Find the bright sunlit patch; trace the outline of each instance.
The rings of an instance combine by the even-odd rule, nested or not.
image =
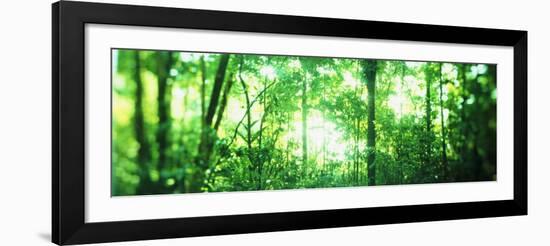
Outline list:
[[[424,95],[425,91],[420,87],[420,85],[425,83],[424,81],[419,79],[414,76],[409,75],[404,77],[405,83],[405,88],[408,88],[408,90],[403,90],[403,94],[418,95]]]
[[[178,71],[176,69],[172,68],[171,70],[170,68],[170,76],[177,76],[178,75]]]
[[[485,74],[487,72],[488,68],[488,66],[484,64],[479,64],[475,67],[477,67],[477,70],[479,74]]]
[[[402,116],[403,112],[403,105],[406,101],[406,98],[404,98],[403,93],[403,89],[400,82],[396,83],[395,82],[394,94],[390,96],[388,105],[391,107],[396,114],[399,119]]]
[[[276,73],[275,69],[271,66],[264,66],[260,71],[261,74],[266,77],[270,80],[272,80],[276,77]]]
[[[183,118],[184,112],[183,103],[186,92],[181,88],[177,88],[172,91],[172,95],[171,112],[173,117],[179,119]]]
[[[181,61],[185,62],[189,62],[195,59],[195,55],[191,53],[189,53],[182,52],[179,57]]]
[[[114,122],[119,125],[122,126],[127,126],[131,124],[131,114],[133,110],[133,102],[124,97],[121,96],[117,94],[114,94],[113,99],[113,112]]]
[[[420,62],[410,61],[406,61],[405,63],[408,68],[416,69],[425,64],[425,62]]]
[[[112,81],[112,85],[114,89],[121,89],[125,88],[126,84],[125,79],[122,75],[118,74],[113,74]]]
[[[349,72],[345,72],[343,78],[344,78],[343,83],[344,86],[349,86],[347,87],[355,88],[355,87],[360,85],[361,81],[354,77],[352,73],[348,71]]]
[[[442,66],[442,72],[443,74],[449,76],[447,77],[456,78],[457,76],[458,72],[456,68],[453,64],[445,63]]]
[[[408,94],[412,92],[413,93],[422,93],[420,86],[419,88],[420,81],[416,80],[413,76],[405,76],[403,83],[399,82],[395,83],[393,94],[389,96],[388,103],[390,107],[394,112],[398,119],[406,115],[410,114],[414,112],[414,106]]]
[[[243,120],[246,115],[246,106],[243,104],[237,99],[232,98],[228,100],[227,111],[227,112],[226,116],[229,121],[235,124],[236,124],[242,120]]]
[[[330,76],[334,76],[336,73],[334,70],[327,67],[318,67],[317,70],[318,73],[322,75]]]
[[[323,148],[326,153],[328,160],[338,161],[342,161],[346,159],[346,145],[343,137],[343,133],[339,131],[334,123],[323,118],[321,113],[317,111],[310,111],[308,115],[307,125],[308,151],[311,157],[316,156],[320,158],[323,156]],[[300,142],[302,141],[302,122],[297,116],[292,124],[292,129],[289,133],[291,138],[295,141]],[[301,154],[301,148],[298,148],[294,154],[300,156]],[[311,155],[313,152],[317,155]]]
[[[389,105],[396,114],[399,119],[403,114],[403,106],[406,102],[406,98],[401,94],[394,94],[396,95],[392,95],[389,99]]]
[[[470,76],[474,78],[479,74],[478,67],[479,66],[472,66],[470,67],[470,71],[471,75]]]
[[[293,69],[299,69],[301,68],[301,64],[299,60],[292,60],[289,64],[288,66]]]

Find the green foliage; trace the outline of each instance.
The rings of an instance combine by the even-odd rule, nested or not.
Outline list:
[[[293,189],[496,180],[496,65],[329,58],[125,50],[113,50],[112,195],[127,195]]]

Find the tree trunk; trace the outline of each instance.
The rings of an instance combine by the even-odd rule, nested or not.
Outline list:
[[[322,151],[322,164],[321,175],[324,176],[326,172],[327,168],[326,166],[327,152],[327,143],[326,134],[323,134]],[[321,109],[322,113],[322,126],[323,132],[326,132],[326,110],[324,106],[323,105]],[[322,97],[321,104],[324,104],[326,100],[326,91],[325,89],[326,85],[323,85],[322,90]]]
[[[233,84],[233,74],[230,74],[224,89],[223,96],[218,109],[217,116],[214,126],[214,131],[215,129],[216,133],[221,123],[223,116],[227,103],[230,91]]]
[[[247,86],[242,76],[243,62],[242,56],[239,65],[238,77],[243,90],[243,93],[245,97],[246,109],[245,118],[246,116],[246,125],[244,126],[246,130],[246,134],[245,139],[247,145],[247,149],[246,154],[250,164],[250,170],[252,170],[251,167],[255,165],[254,156],[252,150],[252,129],[251,106],[251,102]],[[253,175],[250,175],[250,181],[253,182]],[[238,131],[238,129],[235,130]]]
[[[355,180],[357,186],[361,183],[360,180],[360,172],[361,168],[360,163],[361,165],[360,148],[360,135],[362,134],[361,129],[361,123],[362,119],[360,114],[358,114],[356,119],[355,126],[355,132],[356,130],[355,137],[355,151],[356,171],[355,177],[356,181]]]
[[[294,162],[291,163],[290,152],[291,154],[291,142],[294,140],[288,139],[286,142],[286,157],[287,167],[292,169],[292,178],[294,178],[294,180],[297,180],[298,174],[298,169],[296,163]],[[291,121],[292,117],[290,112],[287,112],[287,123],[286,121],[287,127],[287,131],[290,132],[291,132]],[[291,165],[292,163],[292,167]]]
[[[205,123],[207,127],[211,127],[216,110],[218,106],[219,100],[220,95],[226,72],[230,56],[228,53],[221,55],[219,64],[214,83],[212,90],[210,101],[205,119]]]
[[[466,163],[467,161],[467,155],[468,149],[467,142],[469,133],[467,123],[466,106],[466,102],[468,98],[467,89],[467,85],[466,70],[467,66],[468,65],[465,64],[461,65],[460,70],[462,81],[462,94],[461,113],[461,117],[462,135],[463,139],[461,149],[461,153],[462,163]]]
[[[442,152],[443,180],[447,180],[448,165],[446,140],[445,123],[444,117],[443,96],[443,86],[442,69],[442,65],[440,62],[439,69],[439,93],[440,111],[441,125],[442,147]]]
[[[204,59],[204,55],[203,54],[200,58],[200,62],[201,80],[200,97],[201,95],[201,129],[205,128],[206,102],[206,67]]]
[[[158,146],[159,159],[158,160],[158,170],[160,171],[166,167],[167,153],[166,154],[169,143],[168,136],[171,127],[170,110],[170,87],[168,83],[169,74],[172,64],[172,52],[157,52],[157,75],[158,95],[157,110],[159,122],[156,134],[156,139]]]
[[[359,185],[359,166],[360,162],[359,151],[359,143],[360,135],[359,137],[360,131],[360,120],[359,116],[357,116],[355,124],[356,131],[355,136],[355,180],[355,184],[358,185]]]
[[[185,116],[186,112],[185,112],[188,108],[188,99],[189,93],[185,93],[183,99],[183,110],[182,116],[180,120],[180,133],[177,139],[178,151],[181,154],[175,156],[176,160],[175,161],[180,169],[186,170],[187,164],[187,160],[186,162],[188,152],[186,151],[187,147],[184,140],[185,134],[185,124],[188,122]],[[177,188],[179,193],[187,193],[188,191],[185,180],[185,175],[181,175],[176,181],[175,185]]]
[[[252,135],[251,131],[252,125],[252,121],[250,112],[251,104],[248,91],[246,84],[242,78],[241,73],[241,71],[239,71],[239,79],[245,96],[246,110],[246,120],[247,122],[245,127],[246,129],[246,140],[248,151],[250,153],[252,149]],[[253,158],[251,158],[249,154],[249,161],[250,159],[251,165],[253,162]]]
[[[201,130],[201,137],[198,150],[198,154],[196,163],[198,168],[193,176],[193,191],[198,192],[204,183],[204,175],[206,170],[209,166],[210,157],[214,142],[215,132],[212,125],[215,114],[219,104],[219,100],[230,56],[229,54],[222,54],[220,60],[214,81],[214,83],[210,97],[210,101],[204,120],[204,126]]]
[[[133,77],[133,79],[136,85],[134,107],[134,128],[136,141],[138,142],[139,147],[137,157],[138,166],[141,166],[139,175],[140,179],[139,185],[137,189],[137,194],[149,194],[148,190],[151,182],[149,175],[149,167],[151,160],[151,148],[147,136],[144,119],[143,102],[144,91],[141,76],[141,64],[139,51],[135,51],[134,55],[135,67]]]
[[[375,117],[375,102],[376,80],[377,60],[365,60],[363,66],[365,76],[367,84],[368,95],[367,122],[368,122],[367,127],[368,127],[367,134],[367,158],[368,180],[368,185],[372,186],[376,184],[376,166],[375,162],[376,148],[376,140]]]
[[[477,109],[473,112],[474,116],[475,127],[473,127],[473,139],[474,145],[472,150],[473,152],[473,159],[475,180],[478,181],[482,179],[483,177],[482,173],[483,169],[482,170],[483,161],[482,157],[480,153],[480,137],[481,131],[480,127],[482,126],[483,122],[481,113],[483,109],[481,107],[480,102],[480,98],[482,93],[482,89],[480,84],[478,81],[478,74],[473,78],[472,89],[472,93],[474,96],[474,107]]]
[[[307,78],[302,79],[302,94],[301,98],[302,114],[302,168],[306,168],[306,166],[308,162],[308,149],[307,128],[308,126],[307,121],[308,113],[307,92]]]
[[[261,190],[263,186],[264,166],[266,160],[263,154],[265,149],[267,152],[267,148],[265,148],[263,138],[264,140],[264,129],[267,128],[264,124],[267,117],[270,111],[270,107],[268,104],[268,90],[267,75],[263,80],[263,94],[261,99],[261,103],[263,108],[263,113],[260,122],[258,146],[258,151],[259,149],[258,155],[256,158],[258,167],[257,165],[258,182],[257,189]],[[268,63],[269,65],[269,60]]]
[[[400,184],[404,184],[404,175],[403,168],[404,164],[402,160],[403,160],[403,120],[402,122],[403,114],[403,100],[400,100],[399,124],[399,141],[397,151],[397,157],[399,164],[399,180]],[[404,78],[405,74],[406,66],[405,62],[402,62],[401,65],[400,88],[400,93],[404,93]]]
[[[431,137],[432,131],[431,113],[432,111],[431,106],[432,108],[431,101],[431,93],[432,79],[433,75],[431,69],[431,62],[427,62],[425,70],[426,87],[425,98],[426,114],[425,118],[426,122],[425,137],[425,158],[424,162],[421,167],[420,177],[423,181],[427,176],[427,168],[431,166],[432,139]]]

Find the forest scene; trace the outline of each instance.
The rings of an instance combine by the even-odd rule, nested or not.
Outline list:
[[[482,181],[496,181],[496,64],[485,64],[292,56],[117,49],[112,49],[112,196],[296,189]]]

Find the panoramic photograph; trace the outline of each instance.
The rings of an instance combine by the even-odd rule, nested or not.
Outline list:
[[[497,85],[496,65],[447,62],[299,56],[122,49],[111,49],[112,93],[112,159],[111,196],[279,190],[488,181],[496,180]]]

